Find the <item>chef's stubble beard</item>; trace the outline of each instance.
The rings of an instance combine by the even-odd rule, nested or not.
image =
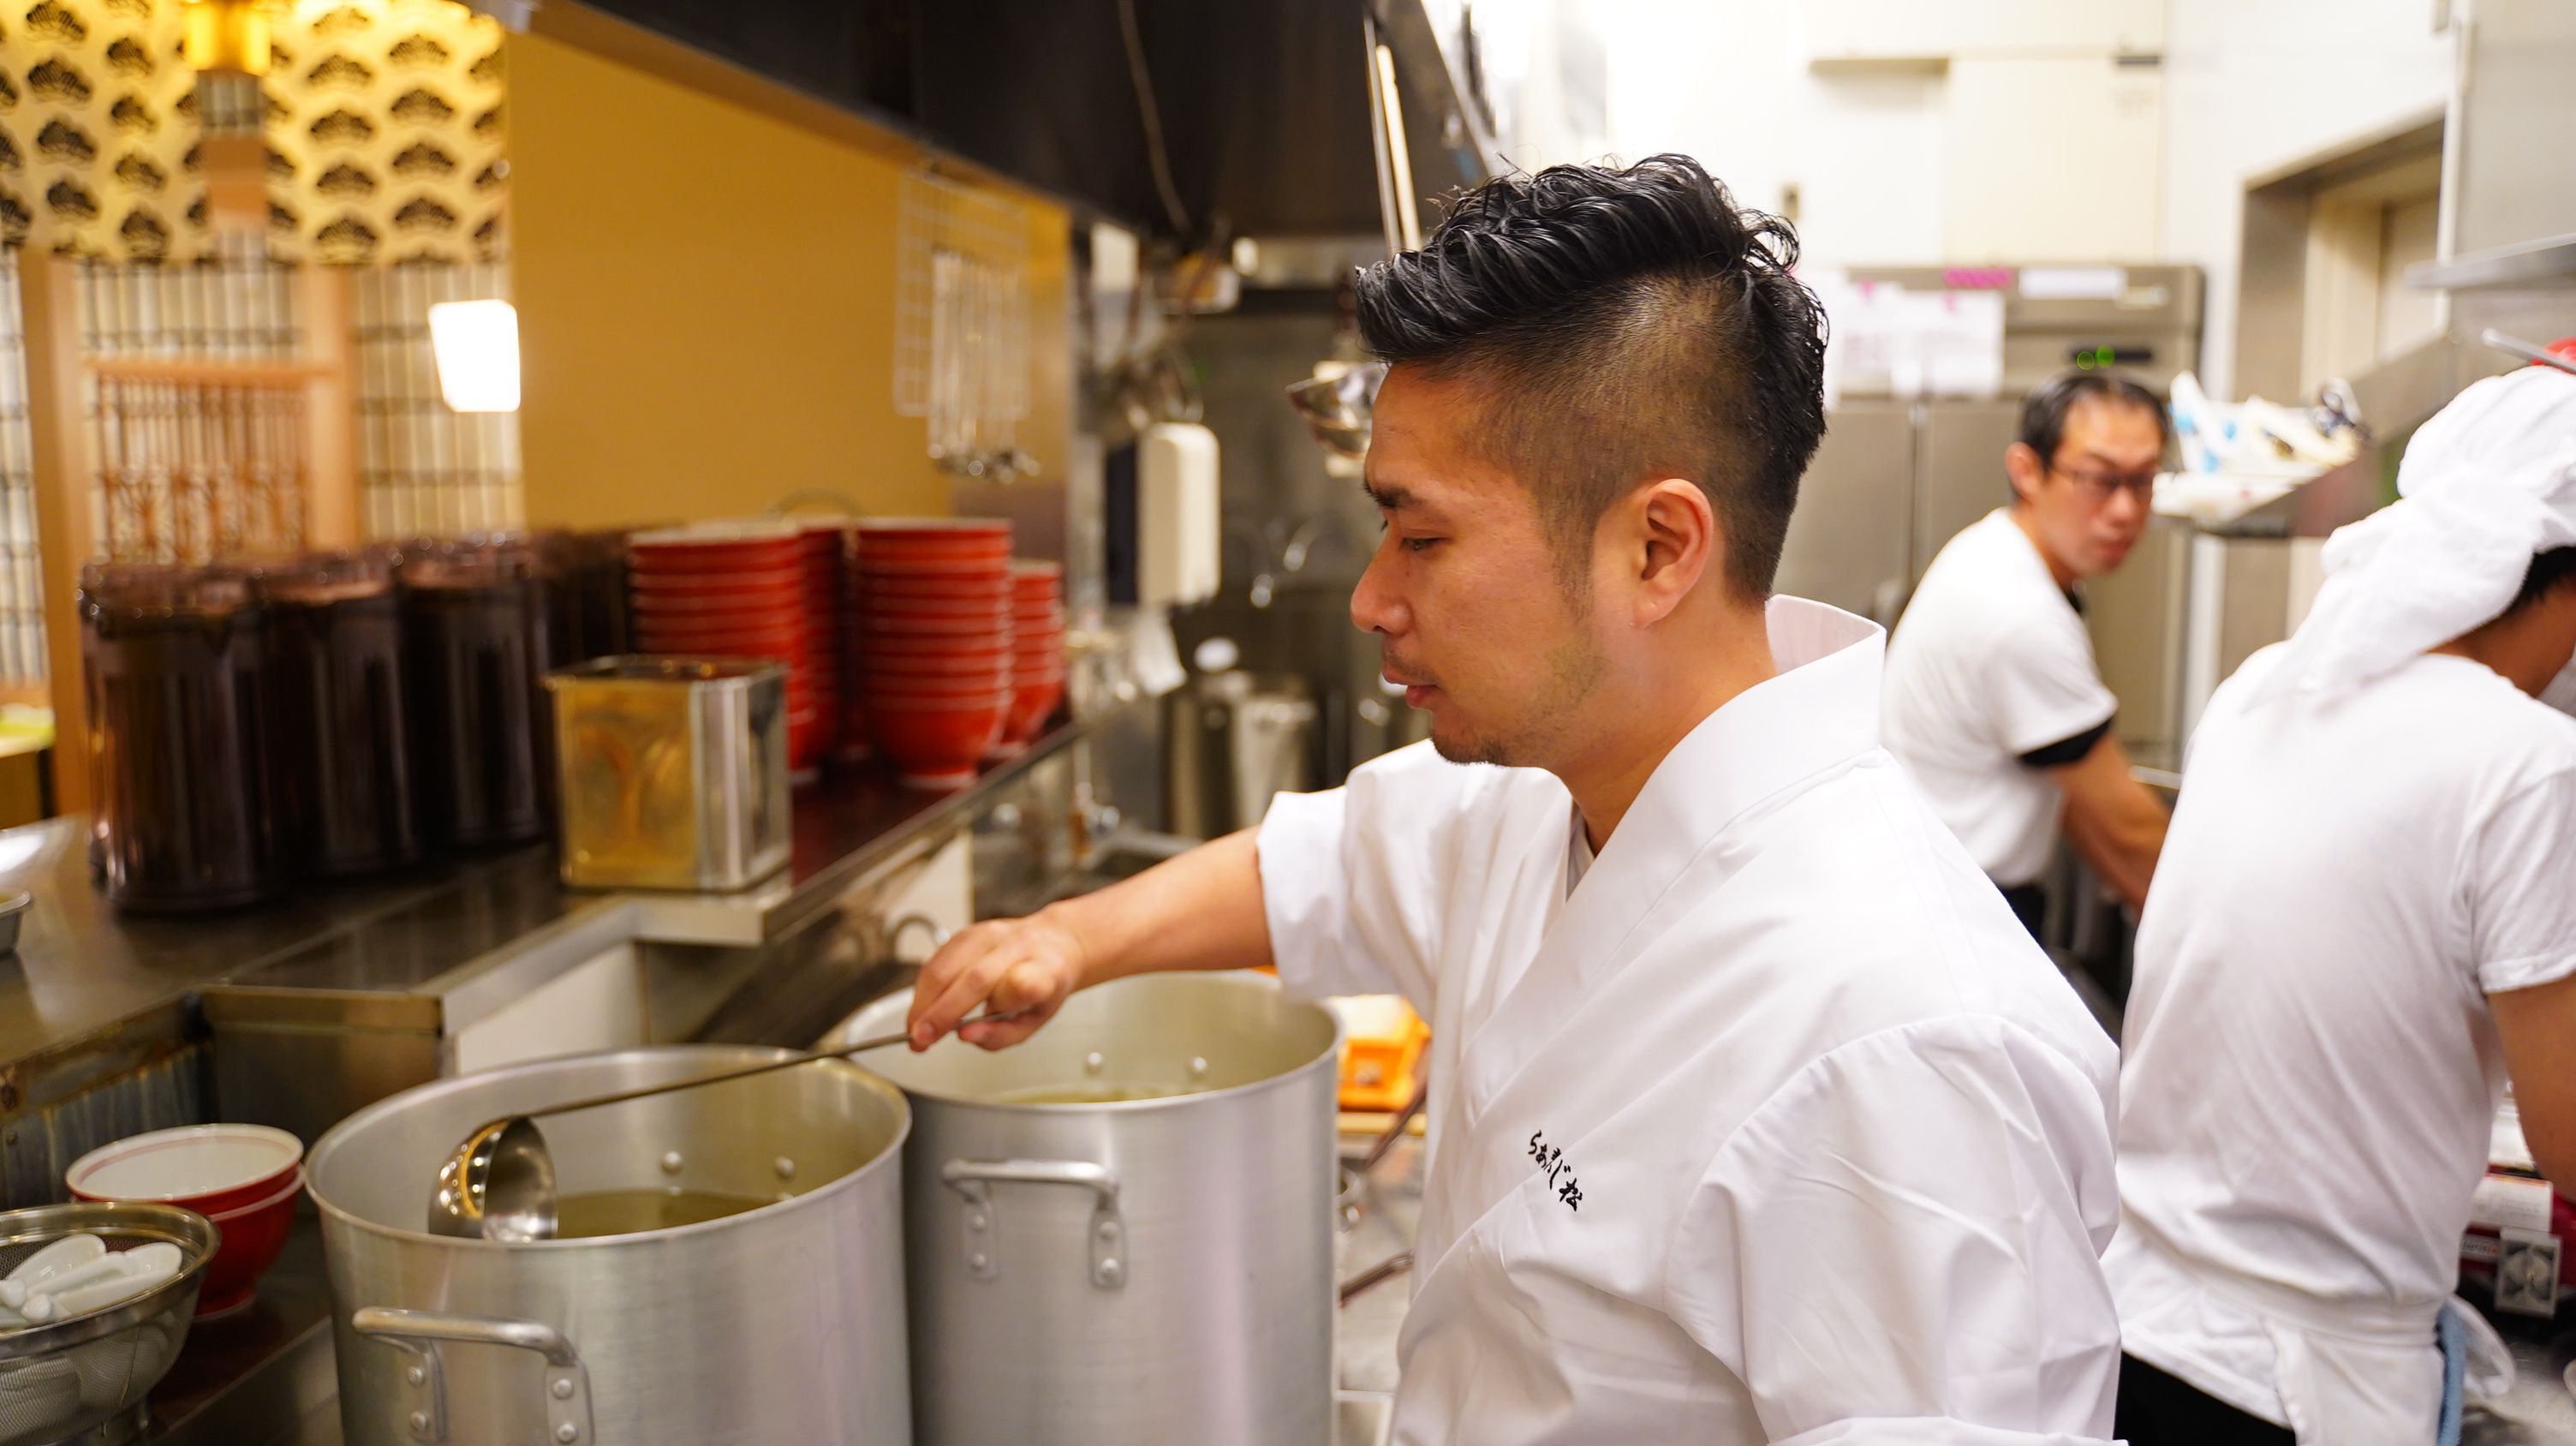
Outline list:
[[[1435,728],[1431,740],[1438,755],[1452,763],[1482,763],[1508,767],[1547,766],[1563,755],[1566,740],[1580,729],[1580,717],[1607,665],[1601,649],[1579,628],[1551,649],[1541,685],[1532,695],[1518,722],[1501,731],[1444,740]]]

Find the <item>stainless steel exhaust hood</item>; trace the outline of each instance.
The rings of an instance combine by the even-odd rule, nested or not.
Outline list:
[[[568,27],[585,12],[604,12],[1140,231],[1197,244],[1215,236],[1344,236],[1379,232],[1381,212],[1371,121],[1373,65],[1363,35],[1371,25],[1387,49],[1419,202],[1483,180],[1497,162],[1473,56],[1471,10],[1448,0],[1437,20],[1419,0],[762,0],[550,0],[536,10],[537,29]]]

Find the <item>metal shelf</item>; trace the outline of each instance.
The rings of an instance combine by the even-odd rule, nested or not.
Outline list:
[[[2410,265],[2405,274],[2409,288],[2448,291],[2501,287],[2543,288],[2576,287],[2576,233],[2537,241],[2496,248],[2446,260]]]

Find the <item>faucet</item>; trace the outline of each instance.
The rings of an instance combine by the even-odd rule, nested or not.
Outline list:
[[[1329,513],[1322,513],[1308,518],[1296,528],[1280,555],[1281,570],[1292,575],[1302,573],[1314,546],[1327,538],[1338,538],[1348,546],[1352,541],[1349,531],[1337,516]]]

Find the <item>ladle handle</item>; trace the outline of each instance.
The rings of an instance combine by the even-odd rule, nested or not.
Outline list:
[[[819,1061],[839,1058],[908,1042],[908,1031],[877,1036],[828,1050],[814,1051],[736,1070],[562,1103],[524,1112],[519,1118],[551,1117],[708,1085],[756,1076]],[[960,1025],[981,1022],[1000,1022],[1020,1017],[1029,1011],[1014,1011],[1002,1014],[984,1014],[960,1021]]]
[[[1424,1108],[1428,1097],[1429,1081],[1426,1068],[1413,1095],[1384,1131],[1374,1142],[1357,1167],[1359,1174],[1366,1175],[1373,1171],[1407,1130],[1411,1122]]]

